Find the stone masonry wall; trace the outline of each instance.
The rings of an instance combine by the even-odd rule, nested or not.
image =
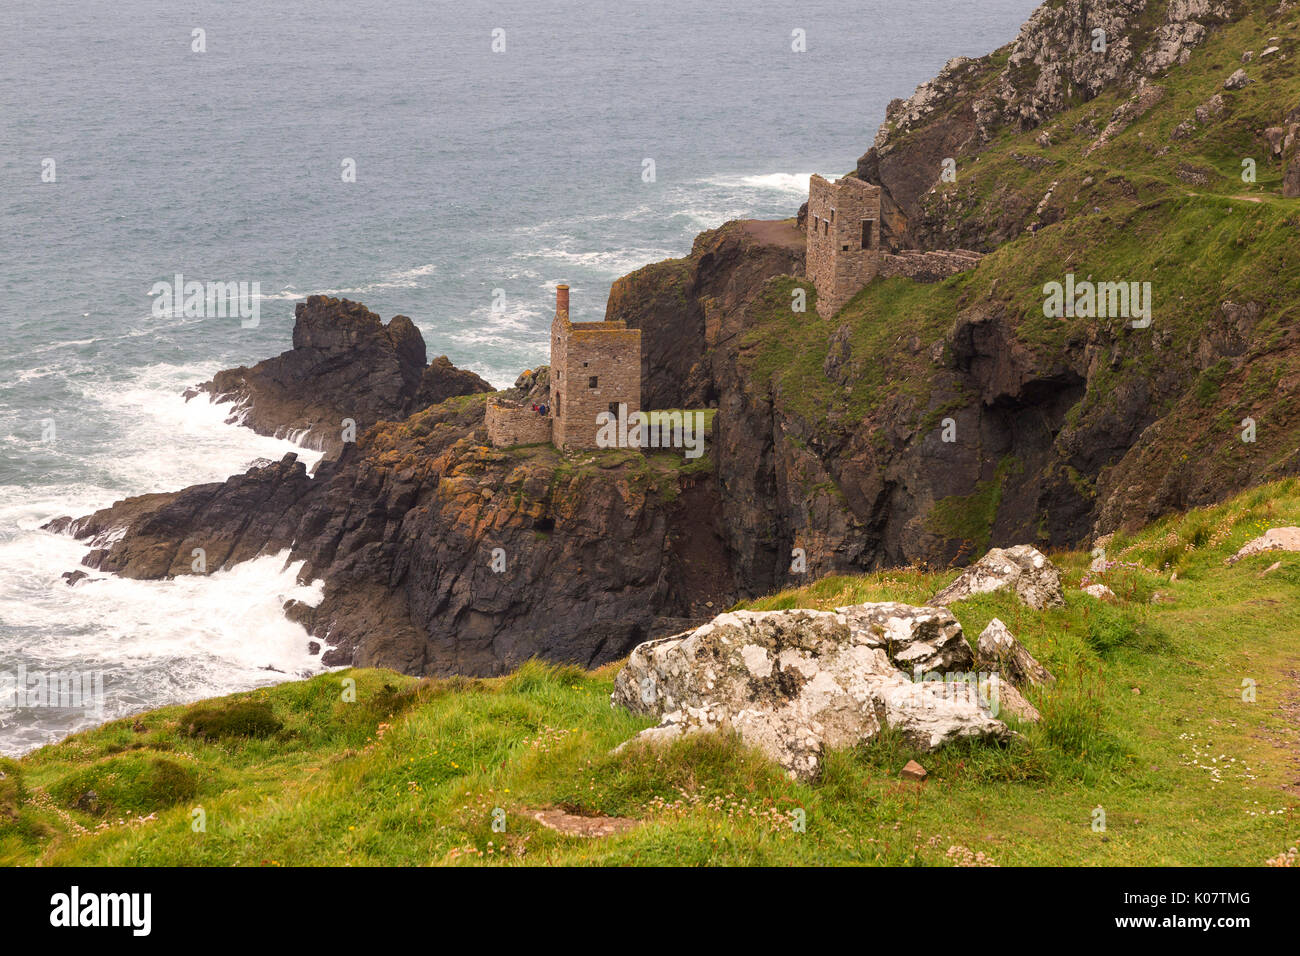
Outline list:
[[[552,440],[556,447],[562,447],[568,411],[568,405],[564,398],[563,392],[568,380],[568,337],[570,325],[568,317],[568,306],[565,302],[562,314],[558,306],[551,328],[550,347],[550,398],[549,403],[552,422]]]
[[[843,178],[833,183],[815,174],[811,179],[805,230],[807,238],[806,273],[817,291],[817,308],[820,315],[829,318],[837,312],[867,283],[877,275],[882,257],[880,230],[880,188],[856,179]]]
[[[921,252],[909,249],[898,254],[882,254],[878,275],[880,278],[905,277],[918,282],[937,282],[976,266],[983,256],[979,253],[963,250]]]
[[[641,390],[641,330],[627,328],[623,321],[572,323],[569,318],[569,290],[566,284],[557,287],[556,311],[551,328],[550,411],[552,421],[551,440],[558,448],[595,448],[598,430],[597,415],[621,404],[626,405],[627,415],[640,410]]]
[[[527,405],[498,402],[488,402],[485,418],[490,445],[497,447],[544,443],[552,441],[552,421],[549,416],[540,414]]]
[[[570,324],[565,351],[562,393],[563,417],[557,420],[555,444],[563,448],[596,448],[597,416],[602,412],[611,411],[610,405],[625,404],[629,415],[640,410],[641,330],[628,330],[623,322]]]

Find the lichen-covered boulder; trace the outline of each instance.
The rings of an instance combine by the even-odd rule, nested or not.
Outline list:
[[[919,668],[923,672],[968,670],[973,664],[972,651],[957,620],[946,607],[917,607],[900,603],[880,602],[837,608],[858,641],[883,650],[895,666],[910,674]]]
[[[1035,609],[1064,606],[1064,599],[1058,571],[1046,556],[1030,545],[1020,545],[1008,549],[993,548],[984,557],[968,568],[954,581],[927,602],[931,606],[945,606],[978,595],[1012,588],[1022,602]]]
[[[878,632],[860,623],[872,618],[872,613],[849,607],[844,613],[801,610],[767,612],[731,611],[690,632],[638,645],[617,677],[611,703],[638,713],[660,715],[661,723],[633,739],[658,744],[691,734],[729,729],[779,763],[791,776],[811,780],[820,773],[822,749],[848,747],[874,739],[886,727],[893,727],[916,746],[929,750],[965,736],[1004,740],[1010,731],[992,715],[986,702],[963,685],[941,681],[914,683],[893,665]],[[893,620],[880,611],[875,615],[883,631],[904,634],[929,628],[944,617],[900,604]]]
[[[1055,678],[1015,637],[1000,619],[994,618],[981,633],[977,641],[976,662],[980,668],[999,673],[1012,683],[1019,686],[1042,686],[1054,683]]]

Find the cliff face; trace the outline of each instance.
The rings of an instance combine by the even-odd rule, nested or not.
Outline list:
[[[1300,468],[1299,334],[1289,316],[1299,290],[1293,209],[1277,201],[1287,160],[1285,119],[1300,96],[1294,16],[1276,5],[1186,2],[1066,2],[1040,7],[1012,45],[982,60],[955,60],[907,101],[897,101],[856,174],[886,187],[885,221],[891,245],[992,250],[977,271],[934,287],[875,282],[830,323],[789,309],[799,270],[777,279],[772,248],[746,248],[743,267],[713,253],[765,228],[735,224],[701,237],[690,257],[640,270],[621,281],[612,302],[660,356],[669,356],[683,324],[703,356],[657,383],[655,403],[672,406],[715,397],[719,490],[740,589],[791,586],[791,550],[804,549],[812,574],[921,561],[965,562],[995,544],[1076,545],[1121,525],[1131,527]],[[1101,310],[1047,319],[1045,286],[1076,278],[1147,286],[1150,318]],[[1263,157],[1258,185],[1241,182],[1242,155]],[[1224,83],[1243,61],[1256,64],[1246,86]],[[941,182],[942,161],[956,158],[956,182]],[[660,303],[672,303],[691,320],[677,324]],[[1093,50],[1093,29],[1105,30],[1107,51]],[[701,315],[724,334],[704,336]],[[701,288],[732,289],[726,302]]]
[[[940,180],[942,160],[952,158],[962,166],[976,158],[1001,132],[1035,130],[1066,111],[1112,91],[1130,93],[1188,60],[1216,27],[1240,15],[1247,3],[1228,0],[1062,0],[1039,6],[1010,45],[982,59],[954,58],[935,78],[920,85],[910,98],[891,101],[871,149],[858,160],[856,176],[884,187],[889,214],[883,220],[885,241],[896,247],[992,249],[1024,229],[1034,204],[1004,201],[998,217],[982,219],[955,233],[943,229],[923,207],[923,199]]]
[[[738,221],[698,235],[689,258],[651,264],[613,283],[606,309],[606,321],[624,320],[642,331],[642,403],[645,408],[711,407],[718,398],[717,373],[712,364],[716,350],[734,348],[734,339],[743,331],[742,310],[769,277],[804,274],[804,240],[802,230],[792,221]]]

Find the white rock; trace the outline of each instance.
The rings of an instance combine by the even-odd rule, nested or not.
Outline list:
[[[1238,69],[1229,78],[1225,80],[1223,85],[1225,89],[1232,90],[1236,90],[1244,88],[1251,81],[1243,69]]]
[[[659,726],[644,731],[634,739],[658,745],[690,734],[729,729],[779,763],[792,776],[810,780],[819,774],[823,748],[845,748],[874,739],[888,725],[918,747],[929,750],[965,736],[1003,741],[1010,732],[995,718],[988,703],[961,681],[912,682],[890,659],[890,651],[911,660],[960,660],[957,643],[971,656],[959,626],[946,610],[905,605],[864,605],[829,611],[728,612],[691,632],[638,645],[616,678],[611,704],[662,718]]]
[[[927,603],[932,606],[944,606],[981,594],[1012,588],[1022,602],[1035,609],[1064,606],[1064,600],[1058,571],[1044,555],[1030,545],[1020,545],[1006,549],[995,548],[966,570],[951,584],[939,592]]]
[[[1103,584],[1094,584],[1082,588],[1082,592],[1096,599],[1112,602],[1118,599],[1114,592],[1107,586]]]
[[[1300,551],[1300,527],[1281,527],[1270,529],[1263,535],[1254,539],[1246,544],[1233,556],[1226,560],[1225,564],[1234,564],[1246,557],[1272,551],[1282,551],[1291,552]]]
[[[969,669],[973,662],[973,655],[959,623],[946,607],[917,607],[900,603],[880,602],[837,608],[848,624],[855,641],[883,649],[894,665],[911,674],[918,667],[924,672],[963,670]]]

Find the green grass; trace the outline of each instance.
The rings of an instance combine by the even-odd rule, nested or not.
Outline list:
[[[1079,592],[1091,557],[1083,552],[1054,554],[1066,587],[1067,607],[1037,613],[1005,595],[986,595],[953,607],[971,639],[996,615],[1059,677],[1053,691],[1031,695],[1044,716],[1009,747],[960,746],[918,755],[888,732],[872,745],[829,753],[817,784],[796,783],[731,736],[697,737],[660,751],[635,747],[613,756],[611,748],[653,722],[609,707],[615,664],[592,672],[531,662],[507,678],[422,680],[374,670],[348,670],[188,707],[168,707],[81,733],[15,761],[0,759],[0,861],[8,864],[181,865],[669,864],[946,865],[979,853],[1000,864],[1262,864],[1298,840],[1294,709],[1300,705],[1300,555],[1264,554],[1228,568],[1223,559],[1268,527],[1300,523],[1300,481],[1293,479],[1248,491],[1229,503],[1170,519],[1106,545],[1114,567],[1103,576],[1120,601],[1102,605]],[[825,579],[751,603],[754,608],[831,607],[867,600],[922,602],[955,574],[910,568]],[[560,835],[535,823],[526,810],[549,807],[633,817],[641,824],[627,834],[595,840]],[[897,773],[913,757],[931,772],[923,787],[902,782]],[[99,799],[95,810],[78,809],[79,798],[92,789]],[[1105,810],[1106,831],[1092,830],[1093,809]],[[1255,682],[1257,702],[1242,701],[1245,680]],[[492,829],[497,808],[505,812],[505,832]],[[796,808],[804,812],[806,832],[792,827]],[[1259,577],[1277,559],[1281,569]]]

